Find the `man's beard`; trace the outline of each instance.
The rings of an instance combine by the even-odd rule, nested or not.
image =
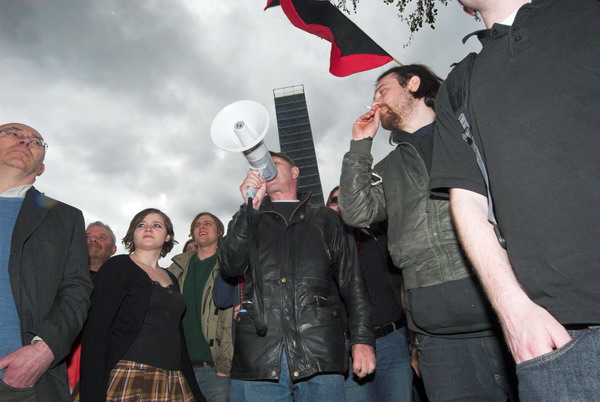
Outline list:
[[[385,130],[396,131],[403,130],[408,118],[414,113],[417,107],[418,100],[411,96],[405,98],[394,108],[386,103],[380,104],[381,112],[380,118],[381,120],[381,125]]]
[[[89,247],[88,250],[90,260],[103,261],[107,260],[111,256],[109,250],[105,249],[101,247]]]
[[[381,120],[381,125],[384,129],[392,131],[395,130],[400,130],[400,127],[402,127],[402,122],[403,120],[401,115],[399,114],[386,104],[379,106],[383,108],[380,118]]]

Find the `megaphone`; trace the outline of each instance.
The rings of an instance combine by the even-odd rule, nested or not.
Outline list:
[[[268,113],[264,106],[257,102],[249,100],[243,100],[232,103],[221,110],[215,117],[211,125],[210,135],[212,140],[217,147],[230,152],[243,152],[253,170],[259,170],[262,177],[269,181],[275,178],[277,174],[277,169],[266,146],[262,141],[268,132],[269,124],[269,118]],[[251,199],[255,196],[257,189],[247,189],[246,196]]]

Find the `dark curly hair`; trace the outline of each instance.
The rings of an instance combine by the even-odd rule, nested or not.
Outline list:
[[[165,226],[170,239],[163,244],[160,257],[166,256],[173,248],[177,241],[174,240],[174,230],[172,222],[168,216],[163,212],[154,208],[147,208],[137,213],[132,220],[125,236],[122,240],[122,242],[126,249],[131,253],[135,252],[134,237],[134,232],[138,224],[150,213],[158,213],[164,220]]]
[[[376,80],[376,86],[385,77],[390,74],[394,74],[396,78],[402,87],[406,88],[409,80],[414,76],[418,76],[421,82],[418,90],[412,93],[413,97],[416,99],[424,98],[425,105],[433,109],[436,95],[443,80],[435,74],[431,69],[424,65],[418,64],[409,65],[394,67],[382,73]]]

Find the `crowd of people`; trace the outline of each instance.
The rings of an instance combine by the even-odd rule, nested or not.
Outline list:
[[[256,171],[248,171],[239,189],[244,202],[226,226],[211,212],[199,212],[191,221],[188,241],[166,270],[157,264],[175,245],[174,225],[164,212],[150,207],[135,214],[122,241],[129,254],[115,255],[117,238],[108,225],[98,221],[85,226],[81,211],[41,194],[32,184],[45,170],[46,141],[36,129],[16,122],[0,126],[0,401],[231,401],[297,400],[301,401],[596,400],[600,394],[600,282],[599,260],[600,142],[593,134],[600,125],[600,113],[595,109],[600,88],[600,34],[592,21],[600,21],[600,3],[596,0],[460,0],[467,13],[480,13],[486,28],[475,33],[484,48],[460,62],[444,82],[424,64],[393,67],[376,78],[372,107],[354,122],[349,150],[343,157],[340,184],[331,191],[325,206],[309,203],[310,194],[298,193],[299,167],[286,153],[270,152],[278,174],[268,182]],[[394,150],[375,165],[370,151],[380,126],[389,131]]]

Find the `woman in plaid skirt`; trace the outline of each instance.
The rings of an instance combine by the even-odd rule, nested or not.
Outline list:
[[[123,242],[130,254],[116,256],[108,260],[94,277],[94,290],[89,316],[84,331],[82,345],[80,393],[78,400],[85,401],[201,401],[205,400],[195,380],[181,327],[181,320],[185,307],[185,302],[180,292],[176,278],[158,265],[158,260],[169,252],[175,244],[173,226],[169,217],[159,210],[150,208],[139,212],[132,220]]]

